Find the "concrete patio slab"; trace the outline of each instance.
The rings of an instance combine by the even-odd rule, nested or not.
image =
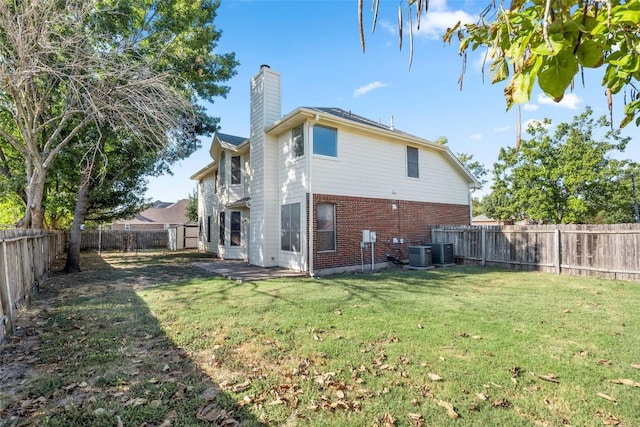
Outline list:
[[[240,283],[245,282],[263,280],[286,277],[303,277],[308,275],[303,272],[277,267],[267,268],[251,265],[244,261],[226,260],[218,260],[210,262],[196,262],[193,265],[217,275],[236,281]]]

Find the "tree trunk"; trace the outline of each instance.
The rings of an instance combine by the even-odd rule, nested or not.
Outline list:
[[[15,226],[19,228],[44,229],[44,210],[43,203],[45,182],[43,169],[33,168],[27,163],[27,180],[28,184],[26,190],[26,204],[24,217]]]
[[[82,225],[84,222],[88,201],[92,171],[93,167],[93,162],[89,162],[80,170],[80,181],[77,195],[77,199],[74,211],[74,217],[71,229],[70,237],[65,267],[64,271],[68,273],[80,272],[80,255],[82,231]]]

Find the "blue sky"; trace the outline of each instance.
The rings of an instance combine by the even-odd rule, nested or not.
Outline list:
[[[236,76],[226,84],[232,89],[226,99],[221,98],[207,106],[212,115],[220,117],[221,132],[241,136],[249,136],[249,81],[263,63],[281,73],[282,97],[282,113],[286,114],[299,106],[338,107],[388,124],[392,115],[396,128],[428,140],[447,137],[452,152],[471,154],[489,170],[497,159],[500,147],[514,146],[516,138],[516,109],[507,112],[503,95],[504,83],[490,84],[488,70],[482,82],[481,53],[469,55],[462,92],[457,85],[462,65],[456,44],[446,45],[440,39],[445,30],[459,20],[472,20],[490,0],[431,0],[429,13],[422,19],[420,31],[414,34],[414,54],[412,66],[409,70],[409,43],[406,33],[402,52],[398,49],[397,16],[398,0],[381,0],[378,24],[374,35],[370,31],[373,15],[369,9],[371,1],[365,0],[366,53],[362,52],[359,41],[356,0],[309,0],[289,1],[267,0],[222,0],[215,23],[224,32],[217,49],[220,53],[235,52],[240,63]],[[585,72],[585,88],[577,81],[573,91],[558,105],[535,89],[530,103],[522,108],[522,122],[550,118],[554,123],[569,122],[589,104],[597,116],[608,114],[606,99],[600,81],[602,69]],[[147,197],[153,200],[174,201],[187,197],[197,184],[188,177],[211,162],[209,155],[210,138],[203,138],[200,150],[173,167],[174,175],[150,179]],[[640,129],[631,124],[623,132],[634,139],[622,156],[640,162]],[[622,109],[622,97],[614,98],[614,121],[619,122]],[[477,196],[488,192],[489,183]],[[371,165],[373,174],[378,165]]]

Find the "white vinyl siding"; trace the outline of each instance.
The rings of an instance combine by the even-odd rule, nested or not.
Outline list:
[[[198,198],[198,213],[200,221],[200,229],[201,233],[199,239],[199,249],[207,252],[214,253],[218,253],[217,246],[218,239],[217,232],[217,210],[219,206],[217,197],[215,193],[215,175],[211,174],[200,181],[198,188],[199,193]],[[208,217],[211,217],[210,223],[211,227],[210,235],[207,234]]]
[[[340,129],[338,135],[339,156],[337,159],[314,156],[311,177],[314,193],[362,197],[382,198],[469,205],[467,179],[447,161],[444,155],[424,147],[419,147],[419,165],[420,175],[419,179],[407,179],[406,166],[406,145],[401,143],[393,143],[378,137],[373,137]]]
[[[277,199],[280,205],[298,205],[300,210],[300,239],[298,251],[283,250],[280,245],[279,258],[279,265],[296,270],[304,271],[306,267],[307,226],[306,221],[306,195],[308,191],[308,176],[307,167],[308,163],[306,157],[296,157],[292,149],[292,132],[286,132],[279,136],[277,145],[278,149],[278,179],[277,184],[278,192]],[[307,124],[302,126],[305,141],[309,128]],[[278,229],[280,229],[282,220],[280,210],[278,218]]]

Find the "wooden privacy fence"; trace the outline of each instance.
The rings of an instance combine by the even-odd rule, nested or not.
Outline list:
[[[110,250],[133,251],[153,249],[164,249],[168,248],[168,230],[159,229],[157,230],[130,230],[126,231],[120,230],[84,230],[82,233],[81,250]]]
[[[503,266],[518,269],[528,269],[584,276],[594,276],[626,280],[640,281],[640,224],[612,224],[608,225],[538,225],[516,226],[438,226],[431,230],[433,242],[453,243],[455,256],[462,262],[484,265]]]
[[[4,340],[6,334],[14,332],[17,313],[22,306],[30,301],[32,295],[37,289],[40,281],[44,279],[54,263],[56,256],[64,252],[66,243],[64,233],[60,232],[50,232],[42,230],[22,230],[18,229],[0,231],[0,342]]]

